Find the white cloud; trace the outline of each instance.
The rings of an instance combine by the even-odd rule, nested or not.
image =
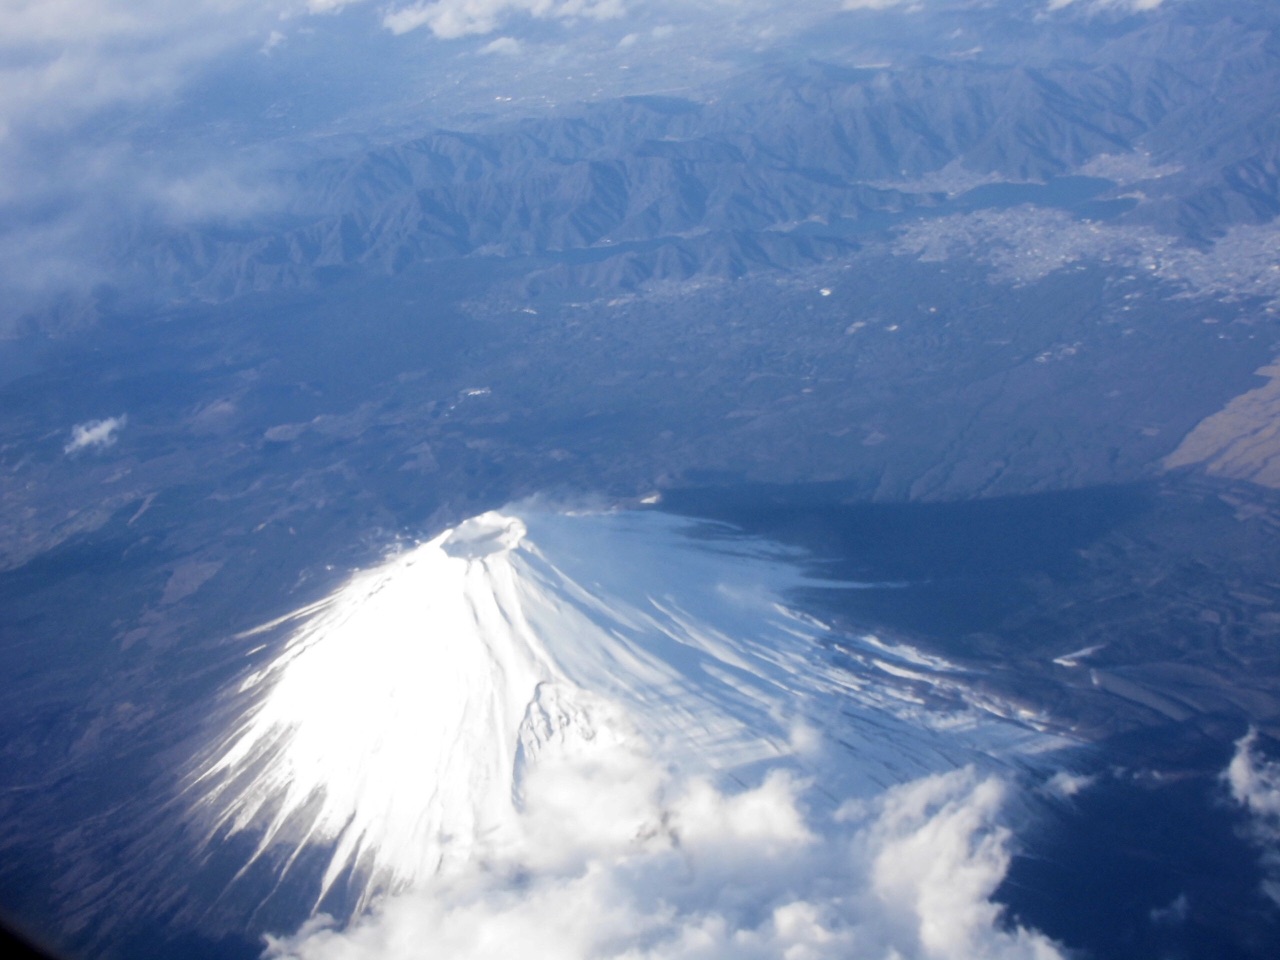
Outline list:
[[[523,50],[523,45],[518,39],[507,36],[501,36],[481,47],[479,52],[483,54],[496,54],[508,56],[518,56]]]
[[[826,818],[806,813],[806,786],[780,772],[739,793],[722,792],[704,781],[673,783],[651,759],[634,755],[626,763],[601,767],[572,763],[545,770],[530,790],[523,854],[477,866],[467,874],[390,897],[343,931],[321,918],[288,937],[270,938],[266,956],[278,960],[410,960],[430,943],[434,955],[459,960],[514,956],[537,960],[710,960],[716,958],[821,960],[859,956],[930,960],[985,958],[1052,960],[1063,956],[1057,945],[1037,932],[1004,924],[1000,907],[990,900],[1010,864],[1010,835],[997,821],[1007,788],[968,769],[925,778],[889,791],[857,817]]]
[[[175,216],[216,202],[204,184],[180,180],[166,187],[154,182],[165,161],[154,149],[142,154],[129,140],[129,125],[102,125],[83,136],[84,123],[122,105],[146,107],[171,101],[200,68],[232,48],[259,49],[295,0],[32,0],[0,0],[0,243],[5,253],[0,273],[7,301],[0,314],[21,313],[26,303],[39,304],[49,294],[89,288],[99,267],[93,252],[108,249],[112,226],[129,220],[124,211],[159,205]],[[235,194],[233,204],[243,206],[246,197]]]
[[[665,40],[673,36],[677,31],[677,27],[671,24],[659,24],[643,33],[629,33],[623,36],[617,43],[618,49],[625,49],[633,46],[637,43],[647,39],[659,41]]]
[[[159,216],[168,221],[181,223],[211,219],[247,217],[265,210],[278,209],[285,199],[283,192],[265,180],[261,172],[245,165],[223,160],[218,164],[192,170],[152,174],[135,185],[141,196],[153,202]]]
[[[277,30],[271,30],[267,38],[263,43],[261,49],[261,53],[268,54],[287,39],[285,34]]]
[[[761,542],[705,540],[663,513],[527,512],[478,516],[360,575],[325,600],[303,611],[276,661],[243,680],[241,719],[206,756],[189,785],[192,811],[213,844],[241,830],[255,834],[263,870],[309,843],[332,852],[320,890],[353,871],[346,893],[368,898],[346,927],[320,921],[269,942],[268,957],[312,960],[417,958],[424,943],[449,960],[518,956],[532,960],[707,960],[720,957],[1052,960],[1062,954],[1038,932],[1007,925],[992,896],[1008,871],[1012,837],[999,821],[1008,785],[979,769],[989,755],[1020,753],[1025,735],[1006,721],[943,707],[951,665],[866,637],[870,660],[850,637],[847,665],[834,665],[823,652],[827,626],[785,606],[780,598],[804,580],[795,552]],[[912,692],[917,681],[935,690],[936,711]],[[908,682],[888,660],[913,664]]]
[[[1072,798],[1095,784],[1097,780],[1095,776],[1076,774],[1064,770],[1056,772],[1042,787],[1044,793],[1066,799]]]
[[[1256,730],[1252,730],[1237,742],[1235,754],[1224,775],[1227,781],[1234,799],[1256,815],[1268,821],[1278,821],[1274,825],[1280,828],[1280,763],[1268,761],[1257,754],[1256,747],[1258,736]]]
[[[166,96],[175,92],[192,68],[236,44],[264,40],[270,24],[289,8],[287,2],[259,3],[248,0],[67,0],[0,0],[0,118],[12,133],[16,125],[59,126],[107,105]]]
[[[370,0],[0,0],[0,144],[27,126],[59,128],[112,104],[147,101],[173,96],[197,68],[231,48],[271,49],[288,34],[284,24],[303,16],[334,14],[349,7],[368,5]],[[657,11],[665,5],[659,0],[400,0],[380,9],[382,26],[398,34],[425,27],[441,38],[489,34],[522,17],[549,20],[612,20],[632,13]],[[1155,9],[1162,0],[1045,0],[1050,11],[1069,7]],[[842,0],[844,9],[918,9],[921,0]],[[769,3],[722,0],[708,0],[697,7],[770,9]],[[0,153],[0,174],[4,174],[4,157]]]
[[[1256,749],[1258,737],[1256,730],[1251,730],[1236,743],[1236,752],[1223,776],[1235,801],[1251,813],[1250,833],[1262,851],[1262,863],[1269,876],[1262,885],[1265,894],[1280,905],[1280,763],[1266,760]]]
[[[73,454],[88,448],[104,449],[115,444],[118,432],[127,424],[127,415],[99,420],[94,420],[75,425],[72,430],[71,437],[63,449],[66,454]]]
[[[561,19],[582,18],[603,20],[621,17],[627,11],[623,0],[434,0],[392,10],[383,19],[384,26],[399,35],[425,26],[441,38],[454,38],[469,35],[490,33],[498,29],[513,16],[524,15],[541,19]]]
[[[1117,9],[1138,12],[1154,10],[1162,4],[1163,0],[1049,0],[1047,10],[1056,11],[1072,6],[1093,11],[1097,11]]]
[[[846,10],[882,10],[902,6],[920,7],[919,0],[843,0],[842,8]]]

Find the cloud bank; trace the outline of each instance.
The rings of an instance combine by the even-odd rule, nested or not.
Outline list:
[[[116,444],[119,431],[127,425],[127,415],[99,420],[88,421],[74,426],[69,440],[64,447],[64,452],[69,455],[88,449],[104,449]]]
[[[17,0],[0,0],[0,140],[20,126],[57,127],[116,103],[144,101],[171,95],[189,75],[190,69],[236,45],[266,36],[267,27],[290,9],[288,2],[256,3],[249,0]]]
[[[1223,776],[1233,799],[1251,814],[1250,829],[1251,836],[1262,852],[1262,865],[1268,875],[1263,884],[1263,892],[1276,903],[1280,905],[1280,763],[1265,759],[1257,749],[1258,733],[1252,730],[1237,742],[1234,756]]]
[[[736,793],[722,792],[704,781],[674,783],[650,758],[627,756],[548,766],[529,787],[522,847],[513,856],[390,898],[344,930],[322,917],[288,937],[269,938],[266,956],[278,960],[417,960],[425,954],[459,960],[518,956],[535,960],[706,960],[731,956],[743,960],[845,960],[853,956],[927,960],[1061,960],[1059,946],[1036,931],[1005,923],[991,896],[1005,875],[1010,859],[1010,835],[998,822],[1007,787],[970,769],[935,775],[890,790],[873,803],[842,808],[829,818],[806,813],[806,800],[813,790],[783,774],[769,774],[758,786]]]

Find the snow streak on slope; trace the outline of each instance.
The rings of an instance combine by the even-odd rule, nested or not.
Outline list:
[[[700,891],[759,882],[734,868],[766,869],[780,850],[790,866],[764,883],[773,894],[843,877],[848,888],[895,884],[870,847],[912,842],[913,831],[942,830],[952,844],[929,854],[930,862],[952,859],[972,879],[955,904],[982,935],[999,935],[987,897],[1004,872],[1006,838],[993,826],[1001,789],[990,771],[1050,745],[1050,738],[968,704],[960,673],[943,661],[869,638],[842,637],[782,601],[794,589],[808,585],[794,553],[654,512],[571,514],[484,514],[363,574],[307,614],[279,658],[241,687],[253,704],[194,785],[213,837],[249,830],[259,837],[258,854],[319,847],[330,857],[315,903],[340,880],[355,883],[357,910],[381,891],[409,891],[378,907],[383,921],[409,899],[408,917],[462,923],[458,929],[416,929],[412,936],[461,937],[442,957],[468,957],[468,938],[493,925],[491,892],[523,911],[524,895],[547,883],[548,907],[576,883],[580,900],[617,913],[617,925],[563,932],[581,948],[554,947],[558,957],[612,955],[600,945],[669,940],[673,905],[651,900],[683,855],[700,850],[725,882]],[[277,951],[349,956],[347,936],[322,928],[276,944]],[[367,950],[392,954],[375,917],[352,928],[374,937]],[[836,832],[863,852],[827,864]],[[740,907],[757,927],[770,897]],[[843,910],[829,895],[812,909],[825,914]],[[884,790],[923,790],[914,800]]]

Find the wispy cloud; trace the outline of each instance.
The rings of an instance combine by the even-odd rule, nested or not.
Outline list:
[[[882,10],[897,7],[904,7],[919,8],[921,4],[920,0],[843,0],[842,7],[846,10]]]
[[[1098,782],[1095,776],[1072,773],[1064,770],[1056,773],[1045,783],[1042,789],[1045,794],[1069,800]]]
[[[571,37],[628,48],[643,38],[663,41],[671,31],[721,47],[776,43],[799,27],[853,8],[895,9],[904,15],[945,5],[945,0],[658,0],[334,0],[0,0],[0,332],[12,336],[65,301],[68,314],[89,317],[96,286],[143,287],[120,262],[152,230],[281,209],[265,174],[247,168],[266,161],[251,152],[277,137],[288,141],[327,109],[314,91],[298,96],[316,62],[301,53],[327,43],[354,61],[380,44],[428,44],[461,39],[453,53],[507,54],[486,59],[491,75],[520,68],[554,23]],[[267,106],[217,94],[216,85],[233,58],[269,51],[279,95],[269,109],[289,114],[263,120]],[[1043,0],[1055,9],[1122,3],[1149,10],[1157,0]],[[188,138],[182,124],[208,109],[204,133],[223,123],[234,135]],[[361,109],[338,98],[331,109],[348,121]],[[339,73],[349,61],[337,54],[327,60]],[[359,86],[343,80],[319,88],[346,90]],[[572,57],[575,46],[566,41],[555,56]],[[372,115],[384,116],[385,103],[368,103]],[[128,113],[126,122],[110,122],[114,110]],[[392,41],[385,33],[414,35],[412,40]],[[650,57],[657,44],[633,53]]]
[[[295,0],[187,0],[0,0],[0,254],[0,334],[27,310],[44,310],[63,295],[84,296],[98,282],[121,279],[121,269],[110,257],[121,241],[112,231],[129,232],[141,218],[158,215],[163,220],[186,220],[208,210],[243,209],[255,187],[233,185],[228,157],[177,159],[183,149],[140,149],[132,137],[139,119],[172,103],[202,69],[230,51],[259,49]],[[100,119],[123,106],[136,112],[128,124],[102,124]]]
[[[619,18],[626,13],[627,7],[623,0],[433,0],[391,10],[384,18],[384,25],[398,35],[424,26],[443,39],[494,32],[514,16],[521,15],[542,19],[561,19],[582,18],[600,20]]]
[[[0,0],[0,120],[12,135],[20,126],[59,126],[108,105],[171,95],[187,77],[191,68],[234,45],[255,39],[260,45],[269,28],[288,7],[286,2],[256,3],[251,0],[89,0]]]
[[[87,449],[104,449],[116,443],[119,431],[127,425],[127,414],[117,417],[112,417],[101,420],[93,420],[78,424],[72,428],[71,437],[64,447],[64,453],[71,455]]]
[[[373,6],[368,0],[40,0],[0,0],[0,144],[26,127],[57,127],[114,104],[171,98],[198,68],[228,50],[276,47],[306,17],[332,15],[352,7]],[[665,10],[676,15],[751,10],[760,13],[826,6],[828,0],[797,0],[792,5],[769,0],[709,0],[680,4],[665,0],[400,0],[375,9],[369,20],[398,35],[423,28],[444,39],[494,33],[525,18],[578,24],[629,18],[641,20]],[[1045,0],[1047,11],[1069,8],[1151,10],[1161,5],[1161,0]],[[829,0],[830,9],[899,9],[905,12],[927,9],[935,0]]]
[[[1113,10],[1140,12],[1153,10],[1161,6],[1163,0],[1049,0],[1047,10],[1054,11],[1070,7],[1092,11]]]
[[[479,52],[483,54],[496,54],[508,56],[516,56],[523,52],[523,45],[520,40],[507,36],[501,36],[481,47]]]

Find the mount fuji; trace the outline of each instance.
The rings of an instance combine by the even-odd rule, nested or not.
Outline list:
[[[186,792],[209,847],[242,833],[256,842],[242,874],[269,860],[279,888],[309,882],[311,917],[294,935],[269,940],[276,956],[391,955],[426,936],[448,958],[496,955],[496,943],[546,956],[682,956],[694,931],[746,956],[752,943],[767,955],[829,956],[873,941],[908,955],[1056,956],[1056,946],[1038,933],[1003,924],[990,896],[1007,868],[1011,835],[999,821],[1014,788],[1048,766],[1044,754],[1067,744],[1027,715],[973,693],[963,670],[939,658],[868,636],[844,635],[787,599],[806,588],[857,590],[858,583],[831,583],[806,572],[804,554],[718,526],[651,511],[566,511],[528,505],[480,515],[357,574],[332,595],[285,618],[292,631],[275,661],[249,675],[230,696],[242,719],[217,733]],[[324,870],[290,879],[297,861],[320,851]]]

